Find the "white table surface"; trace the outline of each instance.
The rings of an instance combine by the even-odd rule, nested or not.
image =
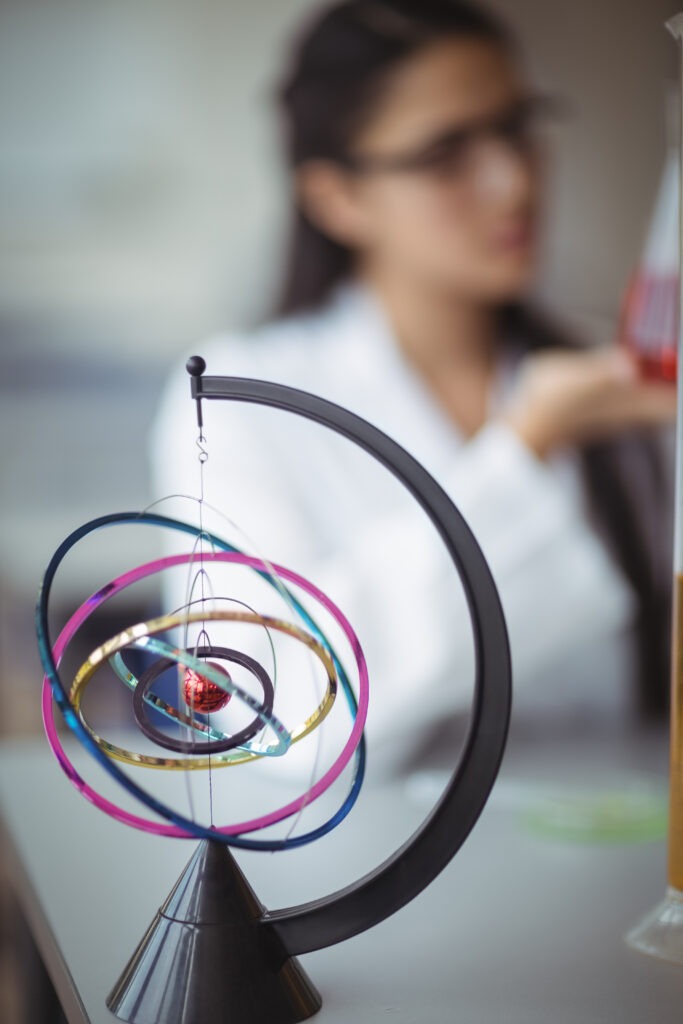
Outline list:
[[[442,1024],[453,1021],[463,1024],[679,1024],[683,1016],[683,969],[638,954],[625,947],[622,934],[664,894],[665,846],[664,841],[580,842],[537,835],[525,823],[523,811],[545,786],[562,794],[568,784],[612,788],[622,780],[645,779],[661,791],[665,788],[665,738],[661,735],[590,736],[581,732],[569,737],[528,738],[509,752],[493,795],[468,842],[439,878],[411,904],[377,927],[338,946],[303,956],[301,961],[324,999],[319,1024]],[[4,742],[0,747],[0,807],[13,884],[70,1022],[113,1023],[104,999],[193,850],[193,843],[159,839],[129,830],[103,816],[72,789],[40,740]],[[377,864],[425,815],[443,777],[438,773],[368,788],[338,835],[291,854],[237,856],[262,901],[272,908],[322,895]],[[78,764],[87,772],[91,763],[77,751]]]

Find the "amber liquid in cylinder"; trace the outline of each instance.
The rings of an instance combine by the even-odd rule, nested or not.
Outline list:
[[[683,893],[683,574],[678,574],[675,581],[671,704],[670,769],[670,797],[668,866],[669,884]]]

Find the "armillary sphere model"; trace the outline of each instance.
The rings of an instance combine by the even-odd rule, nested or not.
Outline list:
[[[400,850],[350,886],[304,905],[274,910],[263,908],[235,861],[230,848],[277,851],[305,845],[330,833],[352,810],[363,784],[366,755],[364,729],[372,687],[361,645],[343,610],[296,570],[248,553],[202,527],[151,510],[104,515],[77,528],[56,550],[45,573],[36,610],[38,642],[44,670],[43,715],[48,741],[65,775],[90,802],[125,825],[163,837],[200,840],[194,855],[111,991],[106,1004],[118,1018],[136,1024],[292,1024],[314,1015],[323,1001],[295,957],[340,942],[377,924],[418,895],[450,861],[475,825],[496,778],[506,741],[511,701],[511,668],[505,622],[493,578],[471,531],[448,495],[420,463],[383,432],[344,408],[307,392],[259,380],[204,375],[205,361],[196,355],[186,364],[202,442],[204,402],[217,400],[268,406],[315,422],[360,447],[402,484],[433,524],[461,581],[469,608],[475,658],[474,694],[468,735],[447,787],[427,818]],[[243,821],[210,823],[167,804],[158,793],[142,787],[130,766],[195,778],[206,770],[247,768],[264,759],[281,765],[295,746],[321,726],[339,695],[348,713],[348,736],[331,764],[324,765],[303,792],[280,807],[256,810]],[[74,611],[55,639],[50,635],[51,593],[60,564],[85,538],[135,524],[161,528],[189,548],[137,566],[101,586]],[[93,650],[68,680],[64,678],[69,653],[96,611],[136,583],[178,566],[194,580],[183,606],[126,626]],[[301,646],[321,677],[319,694],[301,721],[293,725],[279,709],[278,698],[293,681],[275,678],[275,668],[223,639],[229,628],[260,631],[273,647],[276,640]],[[113,673],[129,693],[131,722],[140,737],[139,751],[101,737],[87,714],[86,694],[102,671]],[[203,590],[209,572],[235,566],[281,595],[292,616],[267,615],[235,596],[222,603]],[[81,745],[127,794],[120,806],[82,777],[62,744],[55,719],[56,707]],[[327,820],[306,831],[273,838],[272,826],[298,818],[340,778],[348,780],[348,791]],[[335,645],[341,637],[354,659],[353,683],[313,606],[334,624]],[[226,728],[221,717],[231,708],[239,712],[239,727]],[[176,680],[174,694],[162,685],[169,674]],[[223,632],[217,645],[209,637]]]

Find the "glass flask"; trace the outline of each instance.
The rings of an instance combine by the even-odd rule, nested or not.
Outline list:
[[[668,883],[663,901],[634,928],[626,936],[627,943],[635,949],[659,958],[683,964],[683,388],[679,387],[678,392],[676,451],[676,504],[673,577],[674,581],[673,647],[671,697],[668,865]],[[667,22],[667,27],[678,41],[682,61],[681,90],[683,94],[683,13],[679,13]],[[678,236],[683,238],[683,223],[679,210]],[[682,341],[679,327],[678,349],[680,353]],[[679,189],[681,188],[680,171],[683,161],[679,161]],[[680,144],[683,145],[683,130]],[[679,304],[679,325],[681,320]]]

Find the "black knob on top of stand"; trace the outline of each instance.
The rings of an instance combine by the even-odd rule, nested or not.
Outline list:
[[[186,364],[186,369],[189,375],[193,377],[200,377],[204,372],[206,368],[206,361],[200,356],[195,355],[189,358]]]

